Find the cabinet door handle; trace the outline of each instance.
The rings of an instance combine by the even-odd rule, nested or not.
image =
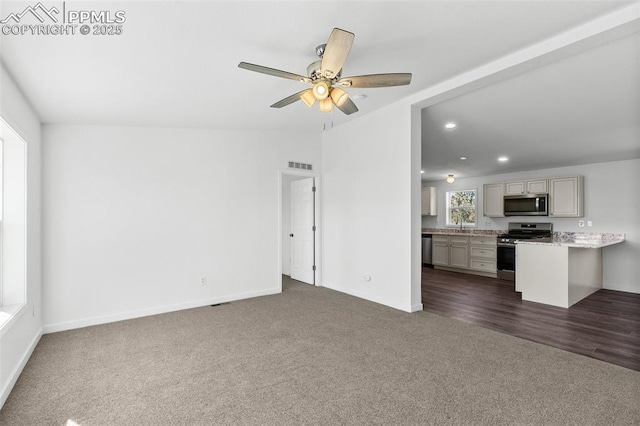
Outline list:
[[[294,234],[292,233],[288,235],[291,237],[294,237]]]

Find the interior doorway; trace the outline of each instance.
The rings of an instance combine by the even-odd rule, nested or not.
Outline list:
[[[318,214],[319,208],[318,177],[312,173],[308,173],[282,170],[279,175],[279,211],[279,273],[281,289],[283,276],[300,282],[312,285],[317,285],[319,281],[318,258],[319,237]]]

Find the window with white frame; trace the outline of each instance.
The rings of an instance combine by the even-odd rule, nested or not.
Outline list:
[[[457,190],[455,191],[447,191],[446,196],[447,201],[446,208],[446,225],[451,226],[459,226],[463,227],[476,226],[476,190]]]
[[[26,302],[26,152],[27,148],[26,143],[18,133],[0,118],[0,155],[1,173],[0,186],[2,190],[0,204],[0,307],[0,327],[1,329]]]

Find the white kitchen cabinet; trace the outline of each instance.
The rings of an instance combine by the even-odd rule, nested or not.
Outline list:
[[[583,217],[584,196],[583,191],[583,176],[572,176],[568,177],[549,178],[549,216],[560,217]]]
[[[469,269],[495,274],[497,270],[497,240],[493,237],[469,237]]]
[[[432,254],[433,256],[432,261],[434,265],[449,266],[449,237],[445,236],[433,235],[432,244]]]
[[[421,197],[421,216],[437,216],[437,191],[435,187],[423,187]]]
[[[504,185],[500,182],[495,184],[485,184],[483,188],[483,215],[489,217],[504,217],[503,206],[504,208]]]
[[[468,238],[465,236],[440,236],[433,235],[433,264],[436,265],[467,269],[468,267]]]
[[[465,269],[468,268],[468,245],[467,241],[461,242],[453,242],[453,240],[450,244],[450,259],[449,266],[457,268],[461,268]]]
[[[505,183],[505,195],[517,195],[529,193],[548,193],[548,179],[536,179],[534,180],[530,180],[510,182]]]
[[[496,277],[496,254],[497,250],[495,237],[491,236],[441,235],[433,235],[433,265],[440,269],[485,276]]]

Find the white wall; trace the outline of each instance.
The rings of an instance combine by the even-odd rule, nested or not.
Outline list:
[[[325,132],[322,139],[323,215],[323,286],[406,311],[421,310],[420,300],[412,300],[412,229],[411,225],[412,205],[411,183],[412,179],[411,106],[395,104]],[[372,277],[370,283],[362,279],[366,274]],[[413,174],[420,176],[416,169]]]
[[[452,185],[442,181],[424,182],[424,186],[434,186],[438,188],[438,217],[424,217],[422,221],[423,227],[445,227],[445,191],[460,189],[478,189],[478,227],[484,229],[497,229],[506,230],[509,222],[553,222],[554,231],[579,232],[626,233],[626,240],[623,244],[603,248],[603,286],[608,289],[640,293],[640,282],[637,278],[640,274],[640,221],[637,216],[640,209],[640,159],[628,160],[540,170],[463,179],[457,179]],[[482,214],[483,198],[482,190],[483,184],[514,181],[531,178],[572,176],[573,175],[584,175],[584,215],[581,219],[592,221],[594,227],[578,227],[578,218],[536,217],[485,218]]]
[[[39,119],[27,100],[4,68],[0,64],[0,115],[27,143],[27,277],[26,306],[16,316],[14,322],[0,333],[0,407],[4,403],[42,333],[41,298],[41,219],[40,215],[41,201],[41,169],[40,162],[41,140],[41,128]]]
[[[320,165],[320,134],[266,132],[48,125],[43,129],[44,151],[44,268],[45,332],[54,331],[155,313],[280,292],[278,256],[278,169],[287,167],[287,160],[302,161]],[[208,285],[202,287],[199,279],[208,276]]]

